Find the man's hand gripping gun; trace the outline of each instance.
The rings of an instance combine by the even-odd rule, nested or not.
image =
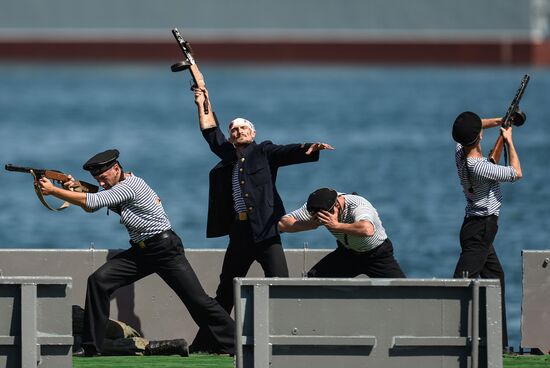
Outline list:
[[[177,28],[173,28],[172,32],[179,46],[185,57],[185,60],[179,62],[172,65],[171,68],[172,72],[177,72],[185,70],[189,70],[193,79],[194,84],[194,88],[205,89],[205,82],[203,76],[198,67],[193,56],[191,48],[189,43],[183,39]],[[209,107],[210,103],[207,97],[203,105],[203,110],[205,115],[209,115],[210,111]]]
[[[519,87],[505,115],[502,119],[502,127],[506,129],[510,127],[513,124],[517,126],[523,125],[526,119],[526,115],[519,109],[519,104],[527,86],[530,78],[530,76],[526,74],[522,79]],[[498,165],[503,149],[505,153],[505,162],[507,166],[509,159],[507,149],[502,134],[500,134],[494,146],[489,153],[489,161]]]
[[[59,211],[64,209],[71,205],[67,202],[64,202],[60,207],[56,208],[51,207],[46,201],[40,189],[38,182],[40,178],[44,177],[62,184],[71,180],[68,175],[56,170],[41,169],[26,167],[15,166],[11,164],[7,164],[4,168],[8,171],[29,173],[33,176],[35,193],[43,205],[47,208],[53,211]],[[77,192],[90,193],[94,193],[98,192],[99,188],[98,186],[82,181],[73,180],[74,184],[68,189]]]

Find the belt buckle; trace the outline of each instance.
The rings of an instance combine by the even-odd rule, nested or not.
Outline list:
[[[144,249],[146,246],[145,242],[143,241],[141,241],[138,243],[137,244],[140,249]]]
[[[247,213],[245,212],[240,212],[242,213],[238,213],[238,217],[239,221],[246,221],[247,219]]]

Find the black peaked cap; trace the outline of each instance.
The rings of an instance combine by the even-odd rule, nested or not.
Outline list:
[[[309,212],[315,212],[323,210],[330,211],[334,207],[338,195],[336,191],[332,189],[328,188],[320,188],[310,194],[308,198],[306,207]]]
[[[119,151],[116,149],[110,149],[95,155],[91,158],[83,165],[83,169],[89,171],[92,176],[97,176],[109,169],[116,163],[119,156]]]

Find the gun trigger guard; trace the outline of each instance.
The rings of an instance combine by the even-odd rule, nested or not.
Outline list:
[[[32,175],[34,179],[34,189],[37,196],[41,203],[47,208],[52,211],[61,211],[65,209],[70,206],[70,203],[66,201],[59,207],[57,208],[52,208],[46,201],[40,189],[38,182],[38,178],[32,169],[30,172]]]

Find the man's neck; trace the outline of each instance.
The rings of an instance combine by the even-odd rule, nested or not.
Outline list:
[[[481,150],[481,147],[478,143],[477,145],[470,147],[465,147],[465,149],[466,157],[471,158],[482,158],[483,156],[483,154]]]
[[[243,150],[251,144],[249,143],[245,144],[235,145],[235,148],[238,154],[242,153]]]

